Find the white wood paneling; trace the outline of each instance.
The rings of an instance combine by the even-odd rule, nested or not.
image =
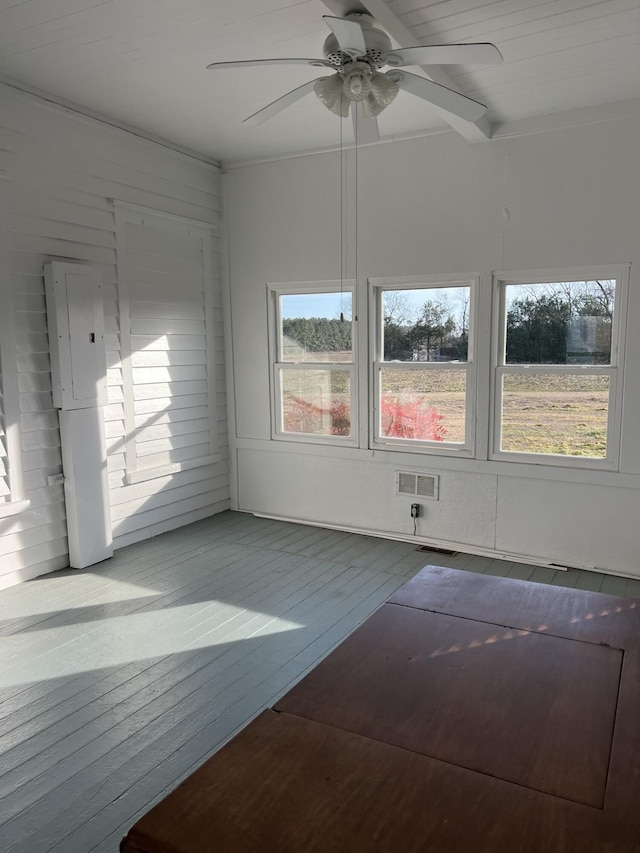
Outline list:
[[[506,60],[500,67],[454,69],[453,78],[466,94],[489,105],[493,116],[509,119],[596,104],[608,100],[621,101],[638,97],[638,36],[640,17],[636,0],[594,0],[578,4],[571,0],[526,4],[513,0],[498,3],[470,0],[443,3],[432,0],[415,3],[404,0],[392,0],[388,4],[422,43],[495,42]]]
[[[627,575],[640,576],[637,558],[637,520],[640,515],[640,491],[591,486],[588,490],[577,484],[557,483],[551,488],[543,481],[504,477],[499,480],[496,511],[497,522],[496,539],[498,548],[510,551],[515,548],[521,553],[535,553],[552,562],[558,562],[558,554],[562,554],[564,563],[568,565],[591,566]],[[530,526],[523,525],[519,520],[523,515],[532,518]],[[575,531],[574,535],[568,536],[567,531]]]
[[[9,265],[7,233],[7,191],[10,175],[0,170],[0,356],[0,519],[25,509],[24,501],[23,463],[18,421],[19,413],[19,383],[15,360],[15,334]]]
[[[254,512],[312,522],[317,520],[318,504],[314,495],[332,495],[322,508],[323,522],[336,526],[368,531],[387,536],[400,535],[410,537],[414,531],[409,511],[410,505],[417,498],[397,495],[395,488],[395,466],[387,464],[372,465],[362,460],[336,459],[326,455],[311,455],[299,451],[294,457],[245,448],[238,449],[238,490],[242,507]],[[443,475],[446,486],[438,501],[423,502],[421,517],[418,522],[418,537],[437,540],[446,547],[450,542],[458,548],[464,544],[492,550],[495,540],[496,476],[453,473],[442,467],[442,458],[428,460],[422,458],[417,469],[409,466],[408,470]]]
[[[96,264],[102,272],[105,315],[105,338],[109,368],[109,404],[105,409],[105,431],[112,443],[109,450],[110,495],[119,512],[112,529],[117,548],[120,525],[128,541],[156,534],[159,526],[167,530],[228,507],[228,470],[226,441],[224,388],[214,385],[214,416],[209,420],[207,392],[175,398],[183,402],[196,397],[197,434],[207,433],[206,442],[212,441],[210,429],[202,430],[202,407],[207,408],[206,419],[218,436],[218,462],[207,467],[205,476],[191,479],[191,472],[177,472],[158,481],[145,505],[136,487],[124,484],[124,419],[121,364],[121,310],[117,296],[116,233],[113,198],[216,226],[219,215],[219,177],[217,168],[103,124],[83,118],[0,86],[0,170],[12,178],[6,185],[7,203],[9,280],[14,307],[11,317],[16,352],[12,362],[16,377],[26,496],[33,496],[34,506],[19,516],[21,527],[11,527],[12,518],[0,520],[3,556],[0,562],[0,587],[68,565],[62,486],[50,479],[62,471],[57,414],[52,406],[48,340],[42,267],[48,260],[72,260]],[[149,266],[158,268],[163,291],[146,290],[140,306],[160,325],[140,330],[141,340],[158,340],[166,319],[166,303],[176,302],[175,280],[166,275],[157,245],[148,252]],[[217,246],[213,246],[209,262],[208,296],[214,314],[221,315]],[[167,363],[136,364],[135,369],[160,369],[157,385],[173,384],[173,371],[183,365],[166,356]],[[215,361],[223,363],[221,326],[215,323]],[[173,407],[168,410],[160,426],[172,423]],[[167,438],[160,433],[144,437],[153,443]],[[191,322],[194,318],[179,316],[179,322]]]
[[[438,82],[486,103],[488,115],[481,119],[482,134],[471,124],[457,121],[403,91],[378,119],[383,140],[442,131],[452,125],[467,138],[483,140],[506,121],[549,115],[580,106],[588,108],[640,98],[639,19],[637,0],[468,0],[304,0],[285,4],[280,0],[245,0],[238,4],[197,0],[147,0],[80,3],[67,0],[26,0],[4,4],[0,48],[0,75],[24,86],[157,136],[229,163],[337,147],[337,124],[311,93],[258,129],[242,125],[244,117],[317,75],[311,66],[225,69],[213,73],[203,70],[209,62],[259,57],[295,56],[319,57],[328,31],[321,17],[367,7],[398,45],[495,42],[506,60],[496,67],[448,66],[424,69]],[[348,121],[345,134],[351,143],[351,125]]]
[[[204,224],[116,204],[116,227],[118,254],[119,294],[126,476],[129,483],[161,476],[169,466],[210,464],[216,461],[215,388],[216,372],[214,354],[215,341],[211,259],[212,229]],[[183,406],[180,425],[166,416],[172,400],[196,395],[206,396],[206,418],[198,417],[203,405]],[[117,367],[112,373],[112,386],[120,382]],[[163,274],[157,293],[155,289],[156,274]]]

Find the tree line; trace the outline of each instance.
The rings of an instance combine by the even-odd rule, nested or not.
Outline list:
[[[506,363],[559,364],[582,360],[586,363],[607,363],[610,356],[611,327],[613,315],[613,282],[591,282],[588,287],[566,283],[531,287],[529,292],[509,303],[506,318]],[[384,295],[384,361],[466,361],[468,356],[469,314],[468,299],[463,299],[454,311],[445,300],[426,300],[419,309],[411,308],[403,294],[388,290]],[[325,318],[290,318],[282,320],[284,336],[308,352],[332,352],[350,350],[352,337],[351,321]]]
[[[561,364],[581,362],[595,364],[609,362],[610,356],[613,303],[596,298],[590,294],[583,293],[571,300],[560,294],[546,294],[514,300],[507,313],[506,362],[514,364]]]
[[[352,333],[350,320],[320,318],[283,318],[282,323],[283,336],[298,344],[306,352],[335,352],[351,350]]]

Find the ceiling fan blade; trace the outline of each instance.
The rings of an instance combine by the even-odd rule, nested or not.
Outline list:
[[[465,120],[474,122],[483,116],[487,109],[485,105],[445,87],[424,78],[405,71],[394,71],[386,73],[389,78],[398,84],[400,88]]]
[[[491,65],[501,63],[503,56],[495,45],[488,43],[476,43],[474,44],[457,44],[422,46],[398,49],[389,51],[385,58],[386,64],[392,67],[400,67],[412,65],[445,65],[449,64],[470,65]]]
[[[367,49],[362,29],[359,23],[341,18],[328,16],[323,16],[324,20],[333,32],[343,53],[355,58],[365,55]]]
[[[252,115],[244,119],[243,123],[254,125],[258,125],[271,118],[313,90],[316,80],[312,80],[293,90],[287,93]]]
[[[235,61],[217,62],[212,63],[206,66],[206,70],[214,70],[224,68],[231,68],[276,65],[310,65],[316,67],[334,67],[330,62],[324,59],[294,58],[275,58],[273,59],[260,59]]]
[[[355,138],[357,144],[367,144],[379,141],[379,132],[376,118],[365,118],[361,102],[353,102],[351,111]]]

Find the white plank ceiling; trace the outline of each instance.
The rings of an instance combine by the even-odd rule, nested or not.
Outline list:
[[[290,56],[320,57],[328,30],[321,17],[367,6],[396,42],[434,44],[490,41],[498,46],[505,60],[501,66],[478,68],[454,66],[428,71],[435,78],[488,105],[488,122],[479,129],[487,135],[505,123],[572,109],[640,99],[640,0],[403,0],[184,0],[0,0],[0,80],[58,101],[228,164],[337,146],[340,138],[340,121],[320,104],[312,93],[270,121],[258,127],[244,125],[241,120],[289,90],[318,76],[318,69],[305,66],[276,66],[207,72],[204,66],[213,61]],[[451,128],[445,114],[402,92],[379,118],[381,137],[393,138]],[[344,122],[345,140],[351,137],[350,122]],[[481,134],[463,133],[468,139],[483,138]]]

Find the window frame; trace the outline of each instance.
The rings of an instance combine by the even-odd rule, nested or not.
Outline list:
[[[341,281],[325,281],[278,283],[267,283],[268,337],[270,370],[271,440],[348,447],[358,447],[359,425],[358,345],[357,289],[355,279]],[[311,295],[315,293],[349,293],[351,297],[352,325],[352,360],[348,362],[305,362],[286,361],[282,360],[282,321],[280,297],[288,295]],[[280,378],[283,371],[292,370],[336,370],[349,373],[350,391],[350,436],[345,436],[290,432],[283,429],[283,410]]]
[[[545,465],[556,467],[619,470],[620,463],[625,341],[630,264],[613,264],[609,265],[517,271],[497,271],[493,273],[492,316],[492,342],[490,436],[489,460]],[[506,364],[506,286],[518,285],[590,281],[599,279],[615,280],[614,311],[611,333],[611,356],[609,365],[541,365]],[[521,375],[525,373],[533,374],[587,376],[605,375],[609,377],[609,402],[607,412],[607,452],[604,458],[526,452],[501,449],[502,417],[502,388],[504,375]]]
[[[455,457],[475,458],[476,448],[478,340],[480,273],[464,273],[420,276],[369,278],[369,300],[371,316],[370,333],[370,449],[396,451]],[[384,291],[397,290],[445,289],[449,287],[470,287],[468,349],[467,362],[387,362],[383,361],[384,316],[382,295]],[[466,369],[465,430],[465,443],[431,441],[382,436],[380,426],[381,411],[380,398],[380,378],[382,370],[392,364],[394,368],[410,371],[449,370]]]

